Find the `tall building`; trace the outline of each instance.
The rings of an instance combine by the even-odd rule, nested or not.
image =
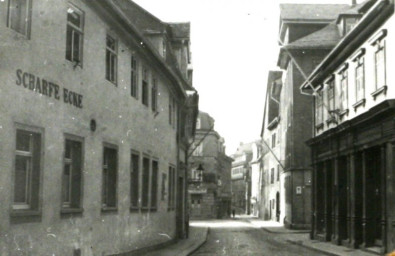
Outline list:
[[[350,5],[316,4],[281,4],[280,9],[280,17],[279,42],[281,46],[277,64],[282,72],[269,72],[264,117],[261,135],[263,145],[268,150],[262,161],[264,179],[262,191],[264,194],[263,199],[266,211],[262,214],[266,218],[276,220],[290,228],[309,228],[311,223],[311,162],[310,149],[304,142],[312,136],[312,114],[311,110],[312,98],[299,94],[299,87],[314,68],[330,51],[338,41],[339,37],[332,37],[335,33],[335,20],[340,12],[350,9]]]
[[[250,164],[253,157],[253,152],[252,148],[253,142],[249,143],[240,143],[240,144],[235,153],[231,156],[234,160],[232,164],[231,178],[232,182],[232,206],[237,214],[251,214],[251,166]]]
[[[188,191],[190,196],[189,200],[190,204],[190,219],[202,219],[225,218],[230,216],[231,208],[231,185],[230,176],[232,159],[225,154],[225,140],[214,130],[214,119],[207,113],[200,111],[197,120],[195,139],[191,146],[189,160],[190,170]]]
[[[164,23],[131,1],[56,1],[56,5],[44,0],[9,0],[0,2],[0,32],[1,36],[0,55],[0,111],[0,255],[115,255],[165,243],[186,236],[188,218],[186,214],[187,142],[192,138],[197,111],[197,94],[190,82],[189,23]]]
[[[312,238],[327,241],[355,248],[374,248],[377,253],[389,252],[395,250],[394,227],[394,179],[393,172],[394,146],[395,88],[390,84],[395,81],[395,75],[390,71],[394,64],[394,30],[395,20],[393,16],[394,8],[394,1],[375,1],[371,0],[355,6],[350,12],[341,13],[334,24],[338,34],[342,38],[302,85],[301,93],[314,95],[314,109],[313,138],[308,141],[312,151],[313,179],[313,193]]]

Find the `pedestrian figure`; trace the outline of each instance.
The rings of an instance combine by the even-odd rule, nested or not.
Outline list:
[[[235,209],[233,207],[232,211],[232,215],[234,219],[235,217]]]

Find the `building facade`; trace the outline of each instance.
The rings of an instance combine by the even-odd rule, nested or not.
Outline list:
[[[240,143],[240,144],[235,153],[231,156],[234,160],[232,164],[231,178],[232,182],[232,207],[237,214],[246,214],[250,215],[251,213],[251,162],[253,156],[252,153],[252,143]]]
[[[311,110],[312,98],[299,94],[299,87],[314,68],[329,52],[338,41],[340,37],[332,38],[336,27],[333,23],[341,11],[350,9],[350,5],[317,4],[281,4],[280,9],[280,19],[279,42],[281,46],[277,64],[282,71],[281,75],[277,72],[269,72],[265,111],[261,135],[263,145],[269,150],[263,158],[263,173],[262,177],[266,177],[266,188],[263,189],[266,212],[264,214],[265,218],[274,219],[282,223],[289,228],[310,228],[311,220],[311,157],[310,149],[304,142],[312,136],[311,125],[313,120]]]
[[[178,51],[189,52],[189,23],[169,24],[162,22],[131,1],[57,1],[56,5],[43,0],[9,0],[0,2],[0,31],[2,43],[0,47],[0,76],[2,83],[0,90],[0,255],[114,255],[160,244],[186,236],[187,224],[186,208],[187,142],[193,135],[195,118],[197,114],[197,95],[189,81],[188,55],[174,54]],[[152,30],[158,30],[155,41],[138,23],[135,14],[150,18]]]
[[[190,216],[191,219],[206,219],[225,218],[230,216],[231,208],[231,182],[230,178],[232,158],[228,157],[225,153],[225,141],[214,129],[214,119],[207,113],[200,111],[197,120],[195,139],[190,149],[190,153],[189,162],[190,166],[189,185],[188,190],[189,194]]]
[[[315,95],[314,110],[315,116],[314,129],[314,137],[307,142],[312,149],[313,173],[313,193],[312,238],[327,241],[355,248],[380,248],[379,253],[389,252],[395,249],[395,231],[393,226],[394,218],[393,210],[395,206],[393,190],[394,184],[393,170],[394,148],[394,110],[395,91],[391,84],[395,79],[391,69],[394,65],[394,17],[394,1],[366,1],[356,6],[353,15],[339,15],[336,24],[342,39],[319,65],[301,87],[301,92]]]

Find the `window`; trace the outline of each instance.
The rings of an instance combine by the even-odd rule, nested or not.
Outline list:
[[[385,42],[386,41],[383,40],[376,42],[376,45],[377,49],[375,53],[375,83],[376,89],[380,89],[382,87],[386,85],[386,69],[385,48]]]
[[[173,116],[172,103],[172,98],[170,95],[169,100],[169,124],[172,125],[173,118],[172,114]]]
[[[167,175],[166,173],[162,173],[162,179],[161,194],[161,200],[164,201],[165,201],[166,193],[166,189]]]
[[[163,39],[162,44],[162,55],[165,59],[166,57],[166,49],[167,51],[166,41],[167,40]]]
[[[83,12],[74,7],[70,6],[67,11],[67,20],[66,43],[66,59],[73,62],[77,65],[82,65],[82,58],[83,36],[83,25],[84,19]]]
[[[157,206],[157,198],[158,174],[158,161],[153,160],[152,162],[152,166],[151,185],[151,208],[152,210],[156,210]]]
[[[316,98],[315,96],[316,104],[316,125],[321,125],[319,124],[323,123],[323,96],[322,92],[318,92]]]
[[[201,141],[197,147],[194,143],[193,146],[193,150],[194,148],[193,155],[194,156],[203,156],[203,141],[202,143]]]
[[[197,118],[196,125],[196,129],[201,129],[201,119],[199,118]]]
[[[280,165],[277,165],[277,181],[281,180],[280,179]]]
[[[335,93],[334,80],[332,80],[328,82],[327,96],[328,98],[328,110],[331,111],[335,110]]]
[[[130,184],[131,202],[131,209],[138,209],[139,207],[139,158],[139,154],[135,153],[131,153],[131,180]]]
[[[348,77],[347,70],[344,70],[344,71],[340,73],[340,87],[341,85],[340,92],[340,110],[343,111],[347,110],[348,106]]]
[[[31,15],[31,0],[11,0],[9,1],[8,12],[8,27],[9,27],[19,33],[26,36],[28,38],[30,37]]]
[[[24,209],[37,210],[39,206],[40,173],[41,165],[40,161],[41,159],[41,134],[39,133],[17,129],[16,134],[15,168],[14,185],[14,190],[13,209],[17,210],[20,209]]]
[[[81,208],[81,197],[82,175],[82,142],[77,140],[67,139],[65,141],[64,164],[62,179],[62,207],[67,208]]]
[[[176,189],[175,185],[175,181],[176,177],[175,168],[171,166],[169,166],[169,175],[168,194],[169,195],[168,202],[168,210],[174,210],[175,208],[175,189]]]
[[[150,161],[148,157],[143,157],[143,161],[142,178],[142,209],[147,210],[149,207],[149,185],[150,167]]]
[[[138,76],[137,67],[137,60],[136,56],[132,55],[131,58],[131,96],[136,98],[137,100],[138,96],[138,84],[137,80]]]
[[[364,99],[365,97],[364,72],[364,59],[362,58],[358,58],[356,63],[357,65],[355,71],[355,76],[356,94],[356,101],[360,101]]]
[[[117,83],[117,41],[113,38],[111,36],[107,35],[106,40],[106,79],[111,82],[115,84]]]
[[[276,145],[276,133],[273,133],[272,136],[272,147],[273,149]]]
[[[157,83],[157,79],[153,77],[152,81],[151,96],[151,102],[152,100],[151,105],[152,111],[156,112],[157,110],[157,96],[158,92]]]
[[[176,115],[177,117],[176,113],[177,111],[176,104],[176,100],[173,98],[172,102],[173,106],[172,108],[173,112],[173,118],[172,125],[173,123],[173,128],[176,128]]]
[[[102,199],[102,209],[111,208],[115,208],[117,205],[116,195],[117,191],[117,150],[114,148],[104,147],[103,154],[103,176]]]
[[[148,102],[149,98],[148,91],[149,90],[148,87],[149,87],[148,82],[148,71],[145,67],[143,70],[142,88],[142,103],[146,106],[148,106]]]
[[[273,184],[274,182],[274,168],[271,168],[270,183]]]

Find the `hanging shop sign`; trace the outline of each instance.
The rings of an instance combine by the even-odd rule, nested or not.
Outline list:
[[[64,103],[66,103],[78,108],[83,108],[82,99],[83,101],[83,95],[77,93],[70,90],[66,88],[62,88],[58,85],[52,82],[46,80],[27,72],[23,72],[20,68],[16,72],[16,85],[25,87],[25,88],[35,92],[60,101],[62,99]]]

